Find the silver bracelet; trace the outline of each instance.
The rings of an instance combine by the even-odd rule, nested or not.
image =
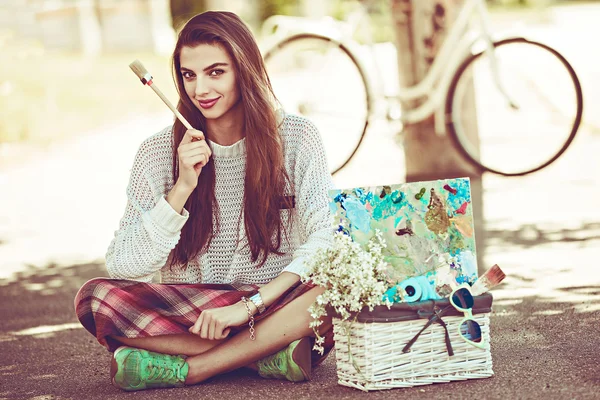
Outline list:
[[[254,318],[249,305],[248,303],[248,299],[246,297],[242,297],[241,300],[244,304],[247,310],[249,317],[249,324],[250,340],[254,341],[256,338],[255,333],[254,322]]]
[[[257,293],[249,298],[249,299],[256,307],[259,313],[260,314],[261,314],[266,311],[266,307],[265,306],[261,295],[259,291],[257,291]]]

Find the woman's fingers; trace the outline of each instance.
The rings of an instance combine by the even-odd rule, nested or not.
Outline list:
[[[211,158],[210,157],[212,153],[211,153],[210,149],[202,147],[200,148],[181,151],[179,153],[179,158],[180,160],[184,160],[187,158],[195,156],[200,154],[204,154],[207,158]]]
[[[211,322],[208,317],[207,319],[204,319],[202,324],[200,328],[200,337],[204,339],[207,339],[208,337],[210,324]]]
[[[220,340],[226,337],[228,335],[224,335],[226,325],[224,322],[220,321],[216,321],[215,328],[214,337],[215,338],[213,339]]]
[[[207,327],[211,322],[211,316],[205,311],[200,314],[200,316],[192,328],[189,329],[190,333],[198,335],[202,338],[208,338],[208,332]]]
[[[205,166],[208,161],[209,157],[205,154],[200,154],[195,156],[186,158],[182,160],[181,164],[186,167],[191,168],[199,164],[201,165],[199,166]]]
[[[182,147],[178,150],[179,156],[179,162],[183,167],[189,169],[202,167],[207,164],[209,160],[212,153],[209,147],[206,143],[195,142]]]
[[[207,338],[210,340],[214,340],[216,331],[217,321],[216,321],[213,319],[209,325],[208,330],[208,334]]]
[[[206,149],[209,153],[213,154],[210,148],[205,140],[199,140],[201,141],[196,141],[191,143],[183,144],[179,146],[178,151],[179,154],[183,154],[197,149]]]
[[[199,333],[199,329],[201,326],[204,315],[202,312],[200,315],[193,326],[191,327],[190,327],[189,331],[194,334],[198,334]]]
[[[209,158],[212,154],[212,152],[208,146],[200,146],[202,147],[188,149],[184,148],[179,149],[178,152],[179,158],[182,159],[186,157],[193,156],[199,154],[206,154]]]
[[[228,323],[219,319],[219,315],[212,315],[211,312],[203,311],[194,326],[189,329],[189,332],[197,335],[204,339],[213,340],[219,340],[227,338],[229,336],[231,329],[227,327]]]
[[[201,167],[207,164],[212,154],[209,145],[204,141],[200,141],[181,146],[178,150],[180,164],[183,164],[185,167],[190,168],[198,166],[199,163]]]
[[[220,337],[216,338],[219,339],[224,339],[228,337],[230,332],[230,328],[226,328],[228,329],[223,330]]]
[[[203,140],[206,138],[205,137],[202,131],[197,130],[193,129],[188,129],[185,133],[180,143],[180,145],[190,143],[194,140]]]

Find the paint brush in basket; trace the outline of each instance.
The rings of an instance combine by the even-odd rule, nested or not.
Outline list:
[[[489,269],[481,276],[475,282],[471,288],[472,294],[476,296],[482,294],[486,292],[500,283],[506,276],[504,272],[500,268],[497,264]]]
[[[139,79],[141,80],[142,84],[150,86],[154,91],[161,99],[172,111],[182,124],[188,129],[194,129],[191,125],[164,95],[153,82],[153,78],[151,74],[150,74],[139,60],[134,60],[129,66]]]

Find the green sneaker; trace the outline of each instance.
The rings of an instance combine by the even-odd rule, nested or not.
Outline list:
[[[259,360],[257,364],[259,375],[264,378],[285,379],[295,382],[310,380],[312,371],[311,356],[311,350],[312,346],[310,337],[305,337],[291,343],[288,347],[272,355]]]
[[[114,353],[111,365],[111,375],[113,385],[126,391],[133,391],[156,388],[177,387],[183,387],[188,373],[188,365],[183,357],[157,353],[131,347],[121,346]]]

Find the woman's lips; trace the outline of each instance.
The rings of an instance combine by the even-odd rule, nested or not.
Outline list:
[[[216,104],[219,99],[220,98],[216,98],[214,99],[203,101],[199,101],[199,105],[204,109],[208,109],[212,107]]]

